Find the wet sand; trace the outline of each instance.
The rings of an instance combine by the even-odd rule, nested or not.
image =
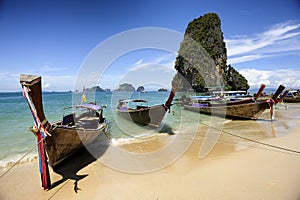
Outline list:
[[[147,173],[134,174],[115,170],[103,164],[85,151],[73,158],[66,160],[64,165],[56,169],[56,174],[51,168],[51,179],[53,186],[49,191],[43,191],[40,181],[40,177],[37,160],[17,165],[8,173],[0,179],[0,199],[273,199],[300,199],[300,153],[285,150],[267,146],[240,138],[239,136],[291,150],[300,151],[300,104],[290,104],[287,110],[281,109],[276,111],[275,121],[270,121],[268,112],[264,113],[260,120],[254,121],[233,121],[225,123],[222,134],[213,150],[203,159],[199,158],[200,147],[209,128],[205,126],[200,126],[190,147],[174,162],[159,170]],[[121,149],[138,154],[145,154],[157,151],[176,137],[176,131],[174,135],[162,134],[156,137],[152,137],[122,145]],[[0,169],[2,174],[7,169]],[[138,162],[131,165],[139,165]],[[161,159],[165,159],[162,154]]]

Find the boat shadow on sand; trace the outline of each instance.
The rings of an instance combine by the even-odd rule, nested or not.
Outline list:
[[[175,133],[173,132],[173,128],[169,125],[168,124],[164,124],[158,127],[155,127],[147,125],[132,121],[134,124],[140,127],[145,129],[146,130],[153,130],[157,132],[158,133],[166,133],[170,135],[174,135]]]
[[[78,186],[78,181],[79,181],[88,176],[88,174],[78,175],[77,173],[82,169],[94,162],[104,154],[109,146],[109,142],[107,140],[105,143],[99,139],[92,144],[87,147],[82,149],[58,164],[53,167],[53,171],[63,177],[59,180],[54,182],[49,189],[50,190],[55,188],[63,183],[68,180],[74,180],[74,190],[76,194],[79,190],[81,190]]]

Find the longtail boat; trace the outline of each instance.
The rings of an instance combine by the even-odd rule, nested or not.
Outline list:
[[[78,105],[71,108],[71,113],[64,116],[62,120],[52,123],[49,122],[46,118],[44,112],[42,100],[41,77],[32,75],[25,75],[21,74],[20,79],[20,83],[23,90],[23,94],[27,101],[35,122],[35,126],[31,130],[37,137],[39,148],[38,146],[41,171],[42,183],[44,189],[48,189],[50,184],[47,157],[48,156],[50,166],[53,167],[64,160],[95,141],[98,136],[103,135],[101,139],[105,138],[105,140],[109,141],[109,136],[107,123],[105,117],[103,117],[103,107],[91,103]],[[80,113],[76,112],[80,109]]]
[[[129,102],[138,103],[146,103],[147,101],[139,99],[131,100],[120,100],[118,105],[116,109],[118,114],[122,117],[132,121],[138,123],[151,126],[154,127],[159,127],[167,111],[170,110],[171,105],[173,99],[175,95],[175,87],[172,87],[172,89],[169,96],[167,100],[164,104],[160,105],[149,106],[147,105],[136,105],[136,107],[135,108],[131,108],[127,106]]]
[[[257,100],[260,95],[265,87],[263,84],[260,89],[256,95],[251,99],[239,100],[235,101],[223,102],[225,103],[219,102],[215,103],[209,102],[204,103],[204,102],[199,103],[195,102],[192,102],[188,105],[184,105],[184,109],[205,114],[218,116],[225,117],[231,119],[255,119],[259,118],[264,111],[269,108],[271,109],[270,114],[271,112],[271,119],[273,114],[274,108],[273,110],[273,105],[279,101],[277,99],[280,94],[285,88],[284,86],[280,85],[276,92],[270,99],[263,101],[259,101]]]

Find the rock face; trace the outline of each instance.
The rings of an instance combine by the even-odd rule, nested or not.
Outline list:
[[[135,91],[135,89],[131,84],[125,83],[118,86],[120,87],[116,90],[114,91],[123,91],[130,92]]]
[[[219,16],[214,13],[209,13],[196,19],[189,23],[187,28],[176,59],[175,66],[177,73],[174,78],[173,81],[177,83],[178,90],[182,90],[185,91],[191,89],[195,90],[197,92],[201,92],[206,91],[210,88],[224,88],[228,90],[235,90],[240,89],[245,90],[250,89],[246,79],[231,66],[227,66],[227,57],[226,48],[221,27],[221,22]]]
[[[232,90],[248,90],[250,86],[249,87],[248,82],[244,76],[242,75],[237,71],[230,65],[228,65],[227,68],[226,75],[226,79],[228,84]]]

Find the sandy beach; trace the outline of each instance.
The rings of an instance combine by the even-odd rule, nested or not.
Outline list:
[[[258,121],[230,121],[224,125],[222,134],[213,150],[205,157],[200,160],[199,155],[200,146],[203,142],[208,127],[200,126],[191,145],[176,161],[159,170],[147,173],[128,173],[113,169],[92,157],[88,152],[84,151],[75,157],[68,160],[54,172],[50,168],[52,187],[49,191],[44,191],[41,186],[40,177],[37,160],[20,164],[15,167],[0,179],[0,200],[13,199],[152,199],[273,199],[281,199],[290,200],[300,199],[300,142],[300,104],[288,104],[288,110],[282,108],[276,111],[275,121],[270,122],[268,110]],[[142,153],[153,152],[161,148],[168,142],[169,138],[176,137],[176,133],[172,135],[163,134],[159,136],[124,144],[119,148],[136,153]],[[243,137],[274,146],[268,146],[235,136]],[[1,169],[2,174],[8,169]],[[232,133],[234,136],[226,133]],[[139,163],[130,163],[134,165]],[[286,149],[275,148],[281,147]]]

